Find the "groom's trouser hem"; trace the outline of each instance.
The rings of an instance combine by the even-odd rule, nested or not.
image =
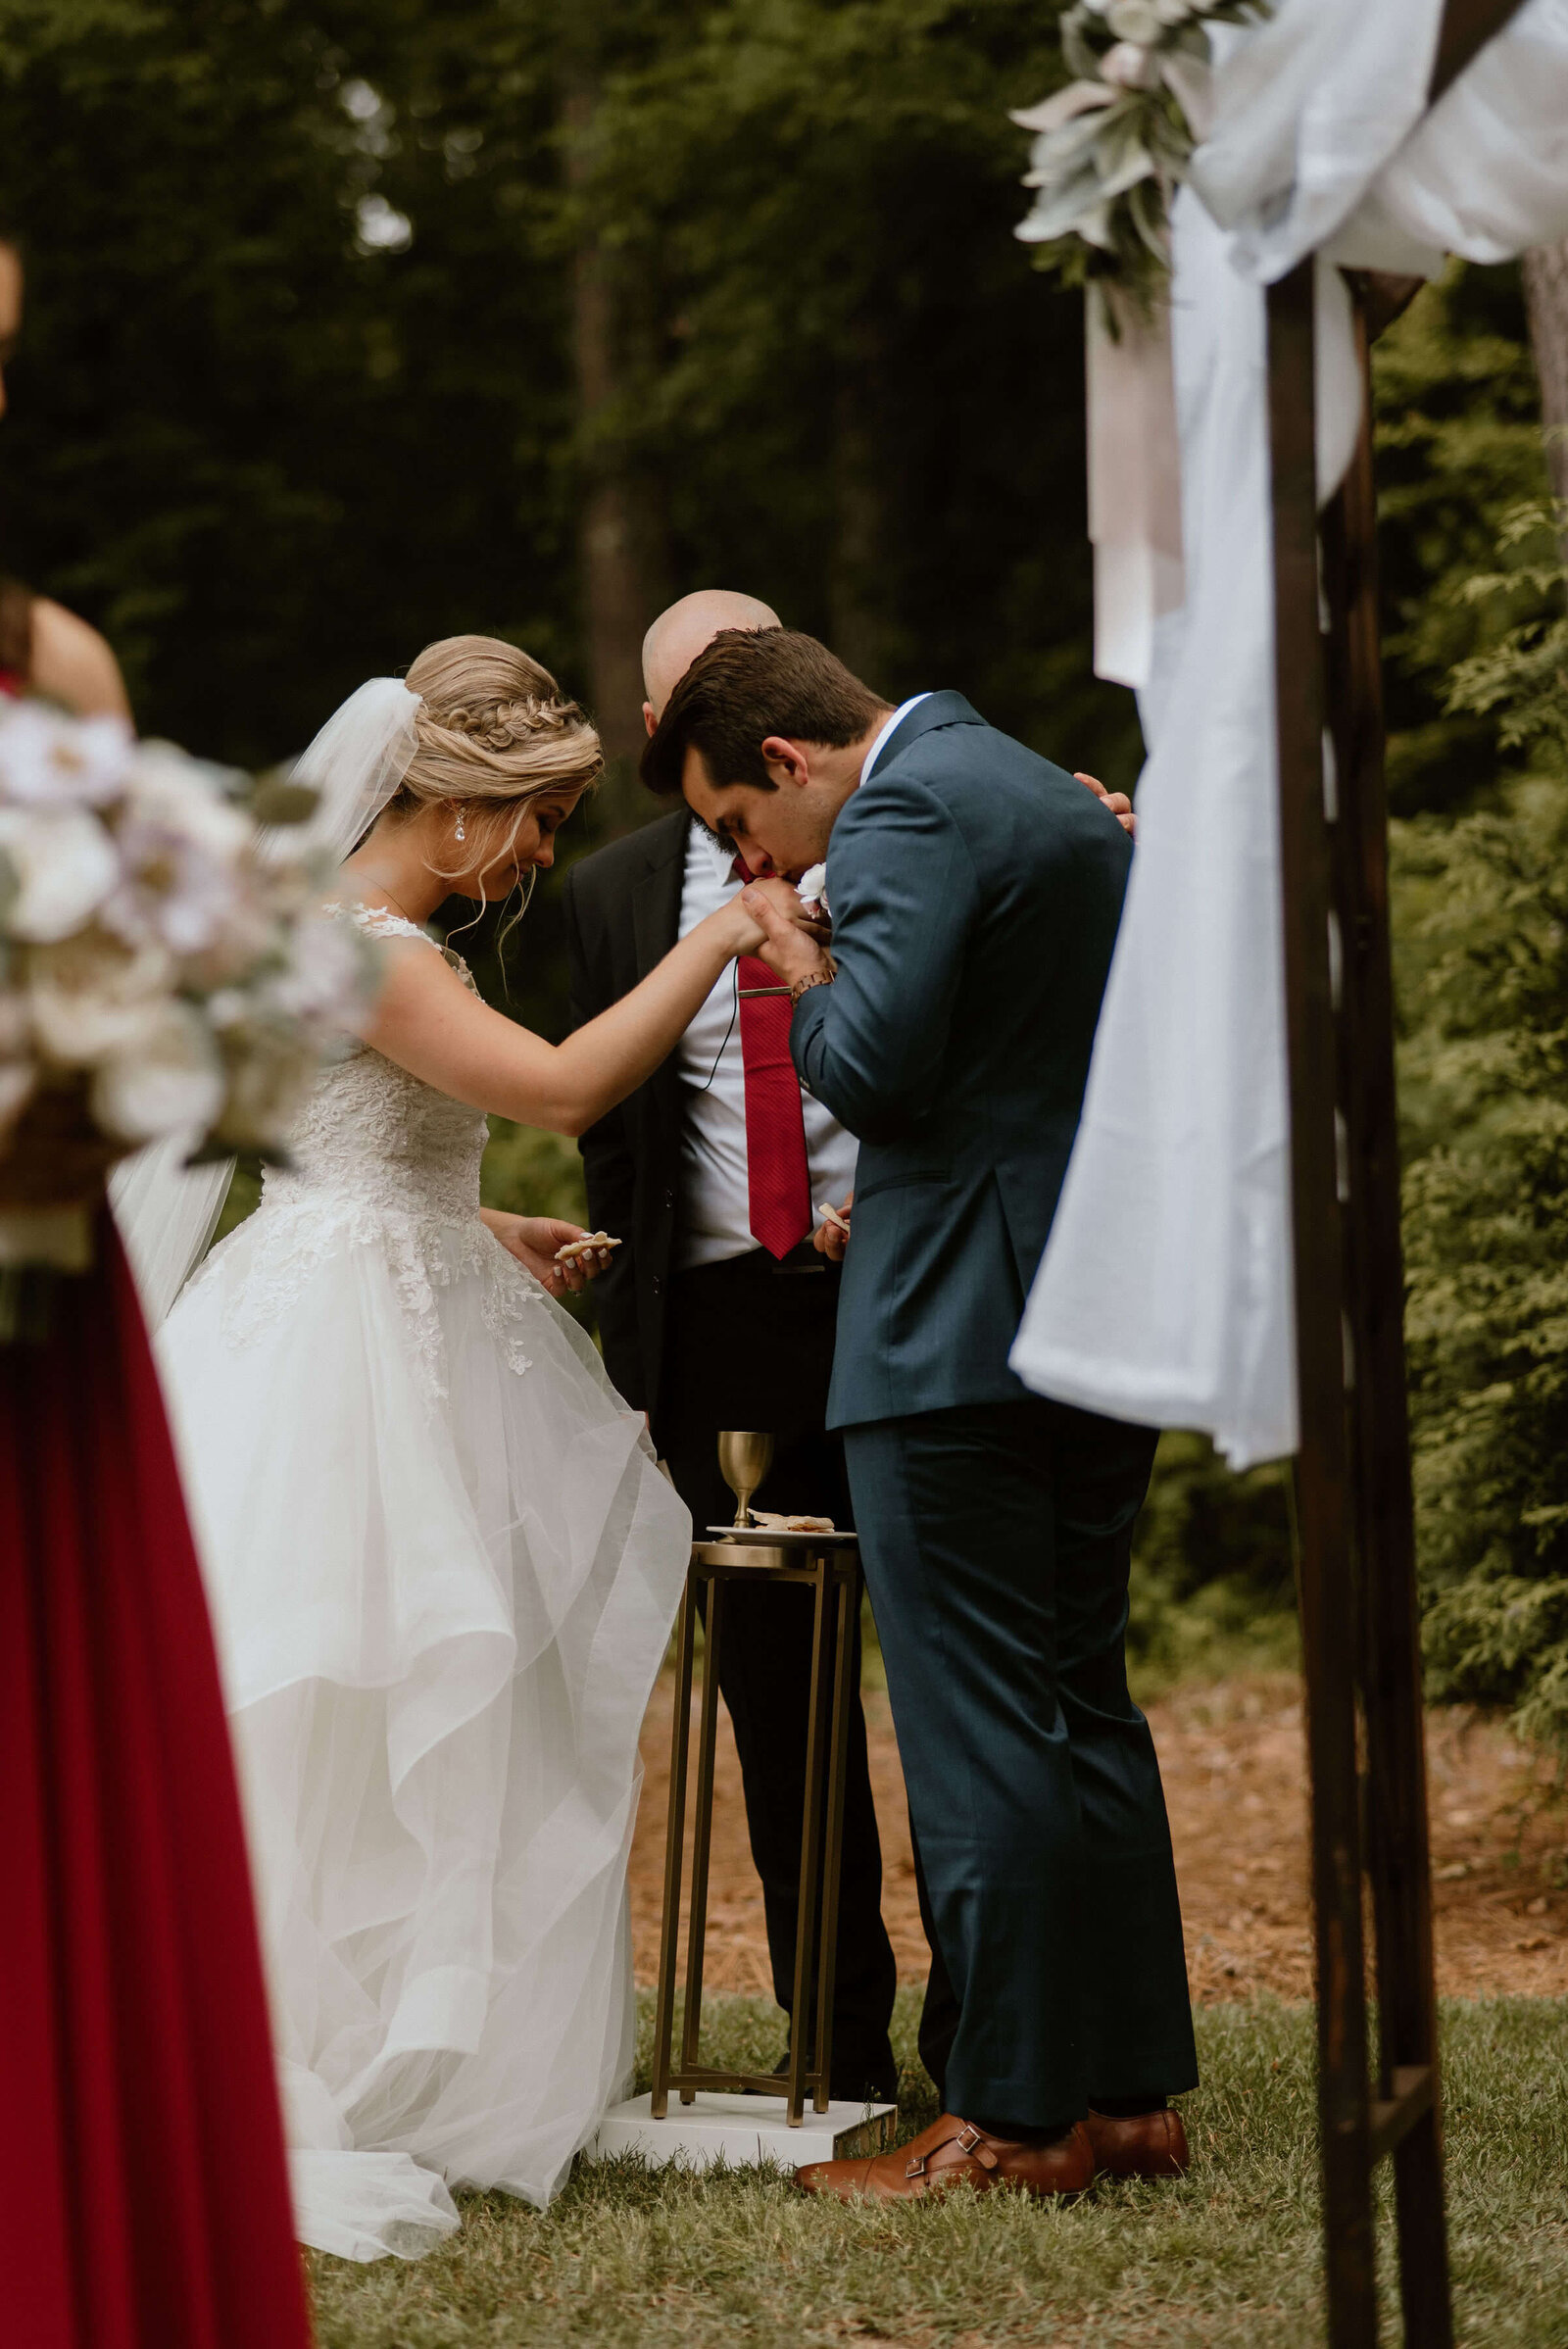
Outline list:
[[[1123,1655],[1132,1531],[1152,1467],[1155,1435],[1041,1399],[948,1409],[847,1429],[846,1450],[859,1535],[933,1921],[959,2011],[946,2080],[949,2105],[1044,2124],[1084,2110],[1091,2095],[1177,2094],[1197,2084],[1196,2056],[1169,1831],[1152,1735],[1127,1693]]]

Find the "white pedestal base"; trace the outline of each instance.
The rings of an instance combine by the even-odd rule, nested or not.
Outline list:
[[[705,2169],[721,2159],[734,2168],[772,2161],[790,2169],[824,2160],[871,2155],[892,2146],[896,2132],[897,2106],[831,2102],[823,2114],[807,2108],[800,2128],[788,2127],[785,2099],[749,2094],[699,2093],[690,2105],[681,2105],[677,2092],[671,2091],[666,2119],[653,2119],[649,2094],[611,2108],[586,2153],[595,2160],[634,2151],[656,2167],[675,2163],[693,2170]]]

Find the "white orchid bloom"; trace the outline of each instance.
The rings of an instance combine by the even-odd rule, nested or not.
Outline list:
[[[0,806],[0,931],[24,942],[53,942],[69,936],[91,917],[119,880],[121,867],[115,844],[100,820],[85,807]]]
[[[797,892],[801,902],[806,907],[818,906],[827,911],[826,883],[826,862],[817,862],[803,874],[797,886]]]
[[[162,1003],[130,1045],[101,1062],[94,1073],[89,1096],[93,1116],[105,1130],[129,1142],[145,1142],[184,1129],[206,1130],[220,1109],[225,1094],[224,1072],[208,1029],[195,1008],[175,998]]]
[[[22,806],[66,807],[102,805],[119,796],[131,762],[135,739],[126,721],[110,715],[83,720],[72,719],[34,701],[10,706],[0,725],[0,799]]]

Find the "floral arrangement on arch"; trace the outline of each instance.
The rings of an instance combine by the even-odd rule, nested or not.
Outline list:
[[[1064,58],[1077,78],[1037,106],[1014,113],[1011,120],[1036,134],[1025,183],[1036,191],[1032,210],[1014,231],[1021,239],[1048,248],[1041,258],[1074,284],[1097,278],[1120,286],[1147,308],[1169,274],[1168,220],[1174,191],[1202,133],[1208,106],[1211,24],[1255,22],[1269,13],[1265,0],[1076,0],[1059,22]]]
[[[49,1238],[28,1257],[27,1219],[42,1209],[83,1216],[114,1158],[167,1135],[195,1134],[197,1159],[251,1150],[276,1158],[323,1052],[368,995],[374,960],[355,928],[320,917],[325,872],[292,832],[315,808],[316,793],[286,782],[250,779],[195,760],[169,744],[138,741],[119,719],[74,720],[43,702],[0,700],[0,1262],[49,1259]]]

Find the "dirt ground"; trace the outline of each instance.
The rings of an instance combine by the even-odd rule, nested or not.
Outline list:
[[[1299,1684],[1276,1675],[1179,1693],[1150,1707],[1172,1821],[1194,1997],[1206,2004],[1270,1991],[1294,2000],[1311,1995],[1304,1763]],[[1526,1756],[1500,1728],[1456,1708],[1434,1710],[1427,1725],[1441,1993],[1568,1995],[1568,1818],[1552,1799],[1549,1770]],[[726,1718],[720,1721],[706,1980],[711,1989],[765,1994],[769,1988],[761,1899],[747,1844],[738,1767]],[[923,1980],[926,1948],[919,1925],[901,1768],[885,1693],[868,1689],[866,1702],[873,1781],[884,1850],[884,1914],[905,1981]],[[673,1680],[666,1672],[656,1692],[642,1736],[646,1780],[630,1870],[637,1979],[651,1983],[657,1977]]]

